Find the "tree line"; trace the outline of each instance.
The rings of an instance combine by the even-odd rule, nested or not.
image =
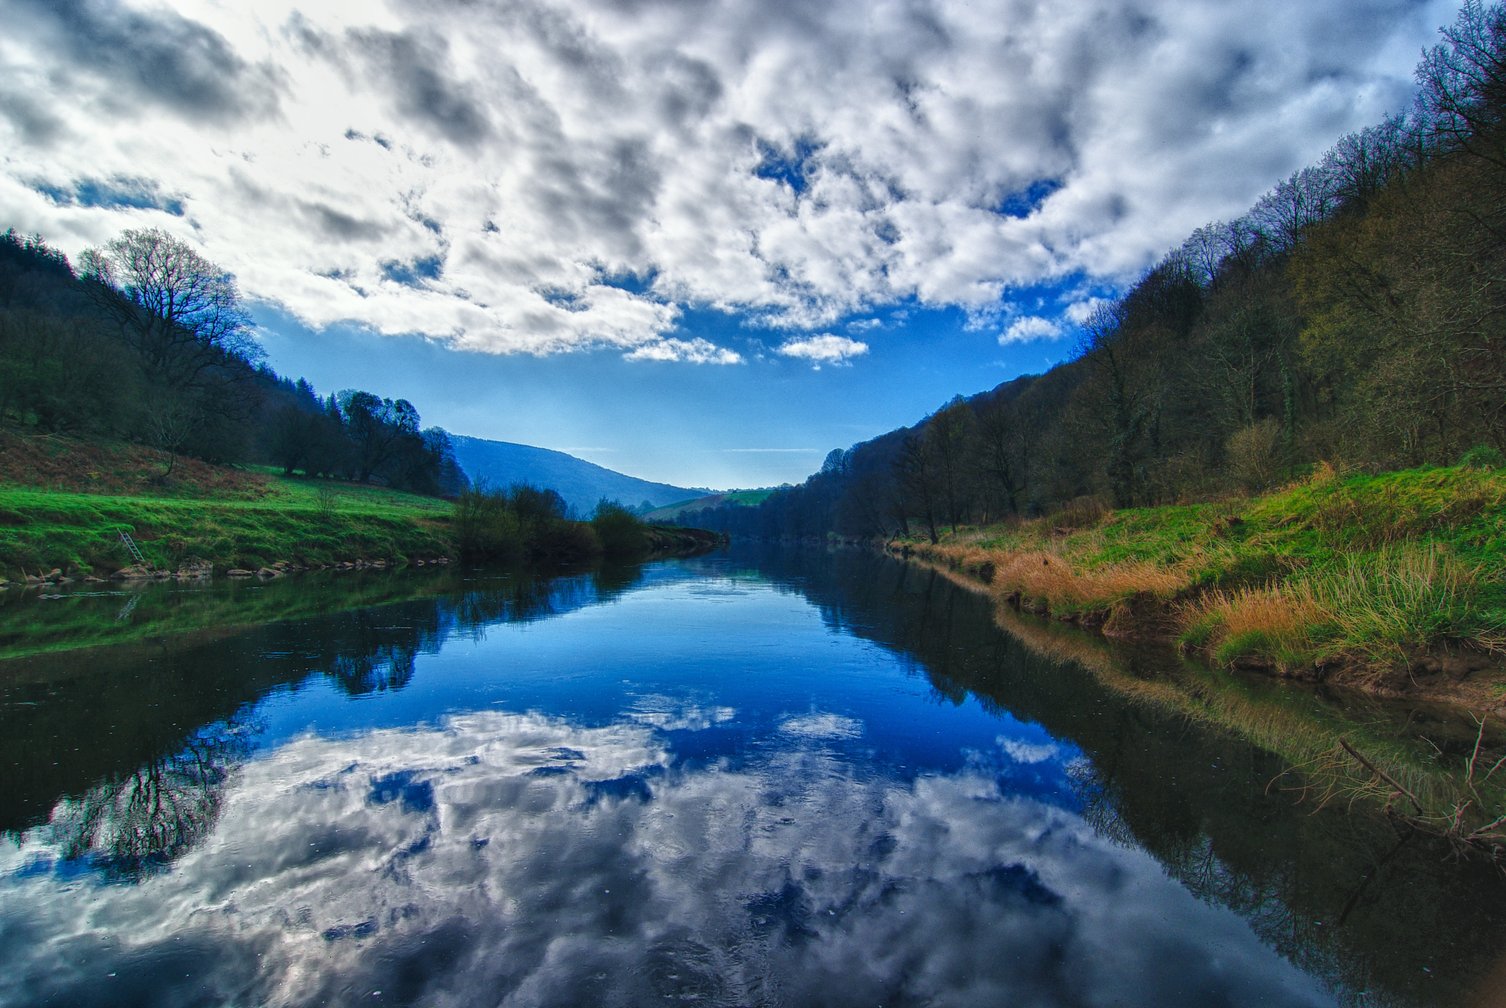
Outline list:
[[[966,523],[997,521],[1070,507],[1152,505],[1268,486],[1319,460],[1376,470],[1455,462],[1475,445],[1506,451],[1506,8],[1469,0],[1415,70],[1419,91],[1412,108],[1338,141],[1320,161],[1279,182],[1239,219],[1202,226],[1143,275],[1121,299],[1098,305],[1086,320],[1073,358],[1043,374],[1022,377],[970,398],[956,397],[918,424],[830,454],[821,470],[800,486],[782,488],[758,508],[717,507],[681,520],[724,532],[767,537],[929,535]]]
[[[17,429],[132,441],[163,451],[169,477],[174,457],[189,456],[216,463],[251,462],[281,466],[285,472],[348,479],[424,493],[454,495],[467,485],[444,430],[421,427],[419,413],[410,402],[352,389],[320,398],[307,381],[282,378],[264,363],[234,279],[181,240],[159,229],[128,230],[102,248],[86,250],[77,268],[39,236],[0,235],[0,422]]]
[[[473,485],[456,498],[454,525],[458,549],[465,559],[505,564],[575,563],[598,558],[614,561],[641,560],[651,549],[647,525],[620,503],[602,498],[587,521],[574,521],[562,496],[557,491],[521,484],[504,490]]]

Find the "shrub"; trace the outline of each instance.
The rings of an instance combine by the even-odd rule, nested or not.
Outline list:
[[[487,490],[483,487],[463,491],[455,500],[453,524],[458,548],[462,556],[469,560],[484,560],[500,562],[516,562],[523,557],[524,543],[521,524],[505,493]]]
[[[1100,524],[1108,511],[1101,500],[1093,496],[1083,496],[1073,499],[1051,514],[1048,521],[1052,526],[1070,530],[1093,528]]]
[[[1465,468],[1487,470],[1494,470],[1506,468],[1506,456],[1494,446],[1481,444],[1468,449],[1460,458],[1459,465]]]
[[[1226,443],[1226,452],[1229,474],[1243,487],[1250,490],[1264,489],[1273,482],[1280,468],[1280,426],[1274,418],[1266,418],[1256,423],[1236,431],[1229,436]]]
[[[600,544],[601,552],[610,559],[622,559],[642,556],[649,548],[644,524],[630,511],[616,502],[603,499],[598,503],[590,523]]]

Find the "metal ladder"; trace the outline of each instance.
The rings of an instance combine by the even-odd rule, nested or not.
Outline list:
[[[125,547],[136,563],[146,566],[150,565],[129,533],[121,529],[119,535],[120,539]]]

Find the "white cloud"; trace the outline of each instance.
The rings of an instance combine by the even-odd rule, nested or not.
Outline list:
[[[1043,339],[1055,339],[1063,335],[1059,324],[1049,319],[1036,316],[1026,316],[1014,320],[997,339],[1001,345]]]
[[[997,740],[1005,754],[1016,763],[1028,765],[1043,763],[1050,760],[1061,758],[1062,754],[1059,746],[1054,743],[1029,743],[1016,738],[1001,737]]]
[[[814,333],[854,314],[910,301],[989,316],[1012,291],[1081,274],[1109,286],[1129,279],[1203,222],[1240,213],[1278,178],[1313,159],[1335,138],[1405,104],[1413,62],[1446,10],[1405,0],[1222,0],[1028,5],[1011,0],[749,5],[739,0],[670,4],[545,0],[224,5],[218,0],[80,5],[70,21],[50,0],[10,0],[0,55],[0,225],[39,232],[71,255],[130,226],[170,226],[238,275],[245,291],[315,326],[349,320],[389,333],[419,332],[480,352],[544,354],[610,346],[638,359],[728,359],[671,337],[686,306],[713,306]],[[140,207],[78,194],[86,180],[130,179],[173,199]]]
[[[1067,307],[1064,314],[1070,322],[1078,326],[1085,325],[1096,311],[1112,303],[1109,299],[1095,296],[1074,302]]]
[[[810,739],[833,740],[857,738],[863,734],[863,724],[852,718],[830,713],[813,712],[803,715],[788,717],[780,723],[779,730],[784,733]]]
[[[821,334],[809,338],[788,340],[776,350],[780,355],[812,361],[818,367],[822,364],[847,364],[854,358],[868,353],[869,347],[867,343],[831,334]]]
[[[657,340],[638,347],[623,356],[628,361],[675,361],[702,364],[718,364],[725,365],[742,363],[743,359],[737,352],[719,347],[704,339],[699,337],[688,340],[670,338]]]

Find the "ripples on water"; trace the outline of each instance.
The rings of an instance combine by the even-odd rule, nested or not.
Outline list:
[[[755,569],[723,559],[653,566],[640,575],[464,584],[437,598],[270,626],[207,642],[32,661],[5,681],[5,754],[36,781],[6,795],[0,869],[0,1000],[8,1004],[214,1004],[637,1005],[669,1003],[819,1005],[1281,1005],[1423,1003],[1466,985],[1439,987],[1429,970],[1483,970],[1482,956],[1446,961],[1439,950],[1377,947],[1389,930],[1376,920],[1327,934],[1362,874],[1377,835],[1359,827],[1330,847],[1357,852],[1352,866],[1315,843],[1315,818],[1264,792],[1270,760],[1106,696],[1080,671],[1032,659],[993,626],[983,603],[917,571],[867,557]],[[1381,888],[1363,896],[1362,917],[1397,913]],[[1316,864],[1331,864],[1333,877],[1303,877]]]

